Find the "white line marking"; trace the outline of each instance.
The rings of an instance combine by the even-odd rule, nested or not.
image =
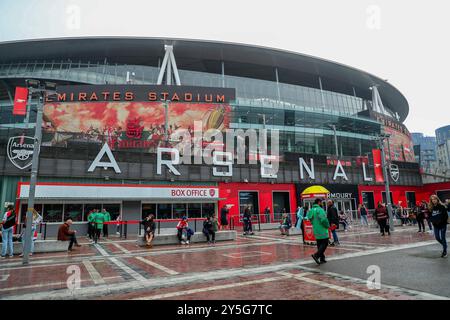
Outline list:
[[[129,254],[131,252],[125,248],[121,245],[117,243],[112,243],[112,245],[113,245],[120,250],[125,253]]]
[[[428,300],[449,300],[450,298],[442,296],[435,295],[430,293],[405,288],[392,285],[381,284],[381,289],[388,289],[393,290],[397,292],[403,293],[408,293],[417,296],[421,297]],[[367,280],[354,277],[346,275],[311,268],[302,266],[299,266],[299,269],[304,270],[310,271],[312,273],[322,274],[343,279],[348,280],[365,285],[367,284]]]
[[[147,264],[165,272],[171,275],[176,275],[180,273],[161,265],[149,260],[144,258],[145,257],[136,257],[136,259]]]
[[[105,250],[98,244],[94,244],[94,247],[99,251],[101,255],[105,257],[106,257],[111,255],[107,253],[106,250]]]
[[[62,282],[56,282],[40,284],[12,287],[4,288],[0,288],[0,292],[9,291],[21,290],[37,288],[51,286],[63,285],[65,288],[67,284],[64,280],[64,282],[60,281]],[[103,278],[104,280],[123,279],[121,276],[114,276],[110,277],[107,277]],[[84,282],[88,281],[88,279],[82,279],[79,281]]]
[[[313,284],[327,288],[336,290],[337,291],[346,293],[352,295],[357,296],[363,299],[376,300],[385,300],[385,298],[366,293],[366,292],[356,290],[347,288],[345,287],[339,286],[322,281],[317,280],[309,278],[305,278],[304,276],[294,274],[287,272],[277,272],[277,274],[284,275],[288,277],[294,278],[301,281]],[[311,275],[311,273],[310,273],[306,275]]]
[[[87,260],[84,260],[83,263],[87,270],[95,285],[96,284],[104,284],[105,282],[105,281],[100,274],[95,268],[91,262]]]
[[[259,251],[249,251],[247,252],[238,253],[224,254],[221,255],[231,258],[243,258],[259,256],[264,255],[271,255],[273,254],[269,252]]]
[[[8,274],[4,274],[6,275],[2,275],[0,281],[6,281],[8,279],[10,275]]]
[[[117,259],[115,258],[110,258],[109,260],[115,264],[120,268],[131,276],[138,281],[146,281],[147,279],[129,267]]]
[[[174,292],[169,293],[136,298],[132,300],[152,300],[159,299],[170,298],[178,296],[183,296],[198,293],[218,290],[222,290],[232,288],[246,286],[255,284],[259,284],[276,281],[286,279],[286,277],[274,277],[243,282],[239,282],[235,283],[208,287],[196,289],[186,290]]]

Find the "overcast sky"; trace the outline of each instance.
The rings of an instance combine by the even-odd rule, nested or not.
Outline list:
[[[77,36],[126,36],[173,37],[229,41],[268,46],[309,54],[356,67],[388,80],[404,94],[410,104],[410,113],[405,123],[412,132],[423,132],[428,135],[433,135],[436,128],[450,124],[450,105],[447,97],[450,71],[450,0],[413,1],[401,0],[279,0],[275,1],[257,0],[166,0],[162,1],[144,0],[109,0],[105,1],[81,0],[0,0],[0,41],[39,38]]]

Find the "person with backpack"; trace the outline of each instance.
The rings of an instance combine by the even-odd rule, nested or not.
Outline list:
[[[31,247],[29,255],[32,256],[34,252],[34,245],[38,235],[37,231],[37,227],[42,221],[43,220],[41,215],[35,210],[33,208],[32,219],[32,238]],[[23,253],[19,256],[22,257],[23,257]],[[25,243],[23,240],[23,244],[25,247]],[[26,227],[27,226],[24,226],[24,230]],[[23,250],[24,252],[24,247]]]
[[[330,229],[332,233],[333,239],[333,243],[329,244],[332,246],[339,245],[339,239],[336,230],[339,229],[339,217],[337,209],[334,205],[334,203],[332,200],[328,200],[327,205],[327,218],[328,220],[330,225]]]
[[[103,208],[102,211],[103,216],[104,220],[104,222],[110,222],[111,220],[111,218],[110,213]],[[105,238],[109,236],[108,231],[109,224],[103,224],[103,237],[105,237]]]
[[[443,258],[447,257],[447,246],[446,235],[448,219],[448,214],[446,206],[442,203],[436,195],[430,195],[430,201],[428,207],[430,214],[430,219],[432,223],[434,228],[434,232],[436,240],[442,245],[443,249],[441,256]]]
[[[329,240],[329,234],[328,230],[330,227],[326,212],[322,207],[322,199],[317,198],[314,203],[313,207],[309,211],[307,215],[307,219],[312,222],[313,232],[316,239],[317,247],[317,252],[312,255],[313,260],[319,265],[327,262],[325,256],[325,252],[328,246]]]
[[[6,258],[7,253],[9,249],[9,257],[13,258],[13,231],[16,224],[16,216],[13,205],[8,205],[7,210],[3,217],[2,221],[0,223],[2,226],[2,250],[1,257]]]
[[[360,216],[361,225],[366,225],[367,227],[369,226],[368,222],[367,213],[367,209],[366,209],[364,204],[360,204],[358,209]]]

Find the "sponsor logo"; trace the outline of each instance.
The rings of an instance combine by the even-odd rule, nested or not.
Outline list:
[[[18,168],[18,169],[22,170],[32,165],[32,157],[34,150],[34,138],[26,136],[15,136],[10,138],[7,145],[7,153],[8,157],[12,164]]]

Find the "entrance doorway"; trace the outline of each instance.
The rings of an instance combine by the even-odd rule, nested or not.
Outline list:
[[[273,207],[274,219],[277,220],[281,219],[281,215],[284,209],[287,213],[290,213],[290,193],[288,192],[273,192]]]

